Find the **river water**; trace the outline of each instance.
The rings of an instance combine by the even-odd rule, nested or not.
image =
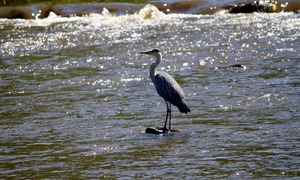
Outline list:
[[[47,19],[25,20],[0,19],[0,84],[1,108],[0,134],[1,152],[0,179],[94,179],[131,179],[135,178],[170,179],[186,178],[223,179],[289,178],[293,179],[300,175],[300,124],[299,119],[300,99],[300,14],[290,13],[271,13],[198,15],[178,14],[165,15],[152,6],[146,6],[138,14],[114,17],[105,10],[102,15],[91,15],[87,17],[78,17],[64,18],[51,15]],[[153,48],[161,49],[163,60],[159,68],[171,74],[181,85],[186,95],[186,100],[191,110],[188,115],[182,114],[173,106],[173,128],[181,131],[165,135],[153,135],[144,133],[147,127],[163,127],[166,109],[162,98],[158,95],[149,77],[149,66],[153,61],[152,57],[138,55],[138,51],[149,50]],[[244,68],[215,68],[228,66],[241,63]]]

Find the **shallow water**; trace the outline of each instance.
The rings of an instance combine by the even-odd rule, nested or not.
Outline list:
[[[295,178],[300,175],[300,139],[299,106],[300,15],[291,13],[257,14],[180,15],[176,14],[164,15],[150,6],[135,15],[112,17],[108,14],[85,17],[59,18],[53,15],[43,20],[0,20],[1,110],[0,136],[1,142],[1,166],[0,178],[30,179],[113,178],[213,178],[243,179],[248,178]],[[187,115],[181,114],[173,107],[173,127],[182,131],[162,136],[144,134],[146,127],[163,126],[166,108],[161,97],[157,94],[148,74],[149,67],[153,59],[138,55],[137,51],[148,50],[155,47],[162,51],[164,59],[159,69],[169,72],[179,82],[186,94],[186,100],[192,111]],[[214,68],[227,66],[242,63],[246,68],[232,68],[220,69]]]

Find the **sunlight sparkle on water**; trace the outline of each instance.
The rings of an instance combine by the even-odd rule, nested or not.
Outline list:
[[[152,6],[148,6],[134,15],[110,16],[93,14],[85,17],[55,17],[33,20],[22,20],[0,19],[1,92],[1,144],[1,162],[3,166],[1,173],[8,177],[34,179],[46,178],[61,179],[69,179],[77,175],[83,179],[127,179],[153,179],[153,177],[171,179],[236,179],[240,178],[251,179],[267,178],[272,179],[295,178],[299,176],[299,158],[295,152],[299,152],[299,55],[298,51],[300,22],[299,13],[263,13],[241,14],[192,15],[182,14],[164,14]],[[149,68],[153,58],[139,56],[137,52],[158,47],[163,54],[163,60],[158,69],[168,72],[177,80],[185,93],[187,103],[192,111],[186,115],[180,113],[176,107],[172,106],[172,127],[181,131],[160,136],[145,134],[146,127],[160,127],[164,125],[166,112],[165,102],[157,93],[149,75]],[[225,68],[238,63],[248,68]]]

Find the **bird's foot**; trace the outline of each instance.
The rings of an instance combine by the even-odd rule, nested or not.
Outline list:
[[[155,128],[161,131],[165,134],[165,133],[169,133],[170,131],[171,130],[167,128],[163,128],[157,127]]]
[[[181,130],[176,129],[162,128],[157,127],[157,129],[158,129],[164,132],[165,133],[175,132],[179,132]]]

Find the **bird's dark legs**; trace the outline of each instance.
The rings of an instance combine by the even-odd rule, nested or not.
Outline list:
[[[164,133],[169,130],[167,128],[168,116],[171,116],[171,109],[172,108],[168,107],[172,105],[169,105],[167,101],[166,100],[167,111],[166,118],[164,126],[163,133]],[[171,121],[171,117],[169,117],[170,122],[169,121],[169,128],[172,126],[170,125]]]
[[[169,130],[171,130],[171,103],[169,103]]]

